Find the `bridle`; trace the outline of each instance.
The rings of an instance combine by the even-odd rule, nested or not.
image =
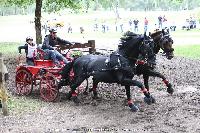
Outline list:
[[[170,39],[173,45],[173,40],[171,38],[169,34],[163,35],[163,33],[160,33],[160,35],[157,37],[154,38],[154,42],[156,45],[159,46],[164,52],[172,52],[173,51],[173,49],[170,50],[169,49],[167,49],[164,47],[164,41],[166,41],[166,42],[170,42],[169,39]],[[159,40],[155,40],[160,37],[160,39]],[[161,36],[161,37],[160,36]]]

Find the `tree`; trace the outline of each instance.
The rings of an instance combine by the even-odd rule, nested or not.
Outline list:
[[[42,4],[42,0],[36,0],[35,16],[35,23],[36,37],[36,43],[38,44],[42,43],[42,39],[41,28],[41,14]]]

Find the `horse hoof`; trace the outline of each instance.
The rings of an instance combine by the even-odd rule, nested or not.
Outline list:
[[[102,99],[101,98],[97,96],[93,96],[93,99],[97,101],[102,101]]]
[[[84,91],[83,93],[84,95],[88,95],[88,92]]]
[[[93,106],[97,106],[98,104],[96,100],[94,101],[92,101],[91,104]]]
[[[70,100],[72,96],[71,92],[70,92],[66,94],[66,99],[69,100]]]
[[[149,97],[144,97],[144,102],[148,104],[148,105],[152,105],[150,104],[155,103],[155,99],[151,96],[148,98]]]
[[[173,94],[174,90],[173,88],[169,87],[168,86],[167,91],[169,94]]]
[[[75,104],[75,105],[79,105],[80,101],[77,96],[74,96],[70,99],[72,99]]]
[[[132,104],[130,107],[132,112],[136,112],[139,111],[139,107],[136,105]]]
[[[151,95],[151,99],[152,101],[150,102],[155,103],[156,103],[156,101],[154,97],[152,96]]]

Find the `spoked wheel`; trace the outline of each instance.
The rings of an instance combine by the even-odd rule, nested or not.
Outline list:
[[[49,102],[55,101],[55,100],[57,97],[59,92],[58,87],[58,83],[54,75],[50,73],[46,73],[41,79],[40,84],[40,95],[43,100]]]
[[[16,84],[16,88],[15,93],[19,95],[28,95],[32,92],[33,86],[32,79],[32,75],[29,71],[25,70],[19,70],[18,72],[17,70],[16,77],[16,81],[15,79]]]

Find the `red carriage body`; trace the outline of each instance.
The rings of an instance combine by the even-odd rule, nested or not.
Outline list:
[[[46,101],[50,102],[55,100],[57,97],[59,92],[58,83],[60,81],[61,77],[59,73],[63,68],[64,67],[58,67],[54,64],[52,60],[34,60],[34,66],[24,65],[19,65],[16,69],[16,88],[15,92],[19,95],[29,95],[32,91],[34,86],[35,86],[39,85],[40,93],[41,98]],[[69,75],[71,80],[72,80],[74,75],[72,70]],[[73,60],[72,58],[71,61]]]
[[[58,85],[58,81],[59,81],[61,77],[58,73],[62,70],[62,66],[61,68],[56,66],[53,62],[52,60],[34,60],[34,66],[22,65],[18,66],[16,70],[16,90],[15,92],[20,95],[28,95],[31,93],[34,86],[39,85],[40,93],[41,98],[49,102],[54,101],[57,97],[59,92]]]

